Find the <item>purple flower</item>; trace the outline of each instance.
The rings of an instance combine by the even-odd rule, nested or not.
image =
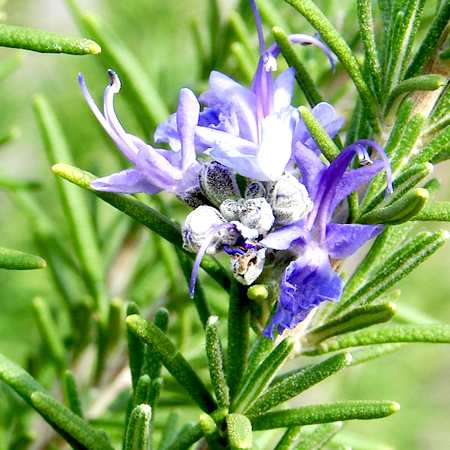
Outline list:
[[[177,125],[179,137],[179,146],[173,151],[155,148],[133,135],[126,133],[116,115],[113,103],[114,95],[120,91],[120,80],[114,71],[108,70],[110,82],[106,88],[103,103],[103,114],[96,105],[87,88],[82,74],[79,75],[79,82],[84,96],[89,106],[100,123],[121,151],[136,167],[96,179],[90,184],[95,190],[128,194],[144,192],[150,194],[155,194],[163,190],[172,192],[182,199],[188,201],[191,194],[200,189],[198,179],[200,165],[196,160],[196,155],[194,145],[194,135],[199,115],[199,104],[194,94],[189,89],[182,89],[180,93],[180,99],[177,112]]]
[[[216,71],[212,72],[209,80],[210,90],[200,95],[199,100],[206,107],[200,114],[195,140],[196,150],[209,156],[243,176],[260,181],[275,181],[282,175],[292,158],[292,153],[296,142],[301,142],[308,146],[316,146],[298,112],[291,104],[295,75],[295,68],[290,68],[279,75],[274,82],[272,72],[276,70],[277,64],[276,59],[280,52],[278,45],[273,43],[266,51],[263,37],[261,20],[255,2],[250,0],[256,20],[261,56],[250,88],[246,88],[226,75]],[[333,138],[342,124],[342,120],[335,120],[335,110],[330,104],[322,103],[313,108],[313,113]],[[178,139],[176,116],[172,116],[170,120],[160,125],[155,134],[155,141],[169,142],[176,147]],[[327,54],[334,69],[333,58],[324,44],[314,37],[298,34],[288,36],[292,43],[306,43],[315,44]]]
[[[261,244],[276,250],[290,250],[298,257],[289,264],[282,276],[277,310],[263,334],[273,340],[275,328],[280,334],[287,328],[292,329],[299,323],[317,306],[325,300],[336,302],[342,298],[343,282],[339,276],[333,269],[330,259],[340,259],[350,256],[365,243],[383,231],[384,225],[370,225],[330,223],[336,207],[351,193],[370,180],[384,167],[386,171],[388,181],[387,194],[392,191],[392,176],[389,161],[383,149],[372,140],[360,140],[344,149],[327,168],[315,152],[301,143],[297,145],[294,155],[302,174],[301,182],[305,185],[314,203],[314,207],[307,217],[295,223],[274,231],[261,240]],[[370,146],[378,152],[382,159],[372,162],[364,146]],[[357,169],[346,170],[356,154],[360,162],[368,165]]]

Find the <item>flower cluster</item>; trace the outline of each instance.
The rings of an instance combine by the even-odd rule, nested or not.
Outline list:
[[[173,193],[195,209],[188,215],[182,228],[185,249],[197,253],[192,276],[190,292],[193,296],[197,270],[205,253],[214,254],[222,250],[230,255],[230,266],[234,276],[243,284],[250,285],[264,272],[267,252],[283,252],[286,262],[279,288],[277,310],[263,334],[274,339],[274,332],[293,328],[324,300],[338,302],[342,296],[343,282],[333,267],[332,260],[346,258],[383,230],[383,225],[370,225],[335,223],[334,211],[347,196],[369,181],[384,168],[387,174],[389,192],[392,188],[390,165],[384,151],[373,141],[361,140],[347,147],[328,165],[323,162],[320,149],[310,134],[298,110],[291,104],[295,73],[293,68],[286,69],[274,80],[273,73],[277,68],[278,47],[275,43],[266,50],[259,14],[254,0],[250,0],[256,20],[260,46],[260,58],[251,87],[247,88],[220,72],[212,71],[209,81],[210,90],[197,97],[188,89],[181,90],[178,108],[168,121],[159,125],[155,133],[155,142],[167,142],[172,150],[156,148],[125,132],[115,114],[113,100],[120,87],[119,79],[113,71],[109,71],[110,81],[104,94],[103,113],[97,107],[87,89],[82,74],[79,79],[83,93],[94,114],[119,148],[135,167],[95,180],[91,186],[97,190],[121,193],[157,193],[163,190]],[[320,103],[311,111],[332,139],[344,123],[329,103]],[[324,51],[334,68],[333,58],[327,48],[315,37],[297,34],[289,36],[291,42],[314,44]],[[245,193],[239,190],[236,175],[248,179]],[[371,147],[381,158],[372,163],[366,147]],[[355,155],[363,167],[347,169]]]

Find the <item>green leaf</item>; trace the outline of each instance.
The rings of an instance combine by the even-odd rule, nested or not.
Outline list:
[[[158,450],[165,450],[175,440],[177,436],[177,432],[179,421],[179,414],[173,411],[169,413],[169,414],[166,420],[162,433],[161,439],[159,445]]]
[[[253,430],[256,431],[287,427],[294,425],[308,425],[351,420],[368,420],[386,417],[398,411],[401,407],[398,403],[390,401],[348,401],[334,403],[306,406],[293,409],[287,409],[280,411],[270,412],[251,419]]]
[[[89,450],[114,450],[101,433],[94,430],[89,423],[69,410],[69,409],[50,396],[42,392],[35,392],[31,394],[31,400],[34,407],[53,428],[57,431],[61,430],[75,441]]]
[[[440,201],[436,201],[427,203],[420,213],[416,216],[414,220],[427,221],[450,221],[450,202]]]
[[[141,404],[134,408],[131,414],[126,433],[126,438],[124,450],[147,450],[149,446],[150,428],[150,422],[152,414],[152,410],[150,406],[146,404]]]
[[[394,191],[388,198],[385,198],[385,190],[383,190],[373,197],[370,203],[361,208],[361,215],[370,214],[377,206],[381,204],[381,207],[386,207],[386,204],[391,204],[398,201],[402,201],[402,197],[406,194],[423,179],[430,175],[435,167],[429,163],[419,164],[413,165],[406,170],[397,178],[393,181]]]
[[[196,442],[202,437],[203,433],[201,425],[197,424],[198,425],[192,426],[178,436],[172,444],[165,448],[165,450],[187,450]],[[225,408],[220,408],[209,415],[217,424],[221,424],[227,415],[229,411]]]
[[[414,219],[417,214],[423,209],[429,198],[429,194],[427,190],[423,188],[417,188],[410,191],[400,199],[384,207],[377,208],[361,217],[357,222],[364,224],[376,224],[397,225],[408,221]]]
[[[158,212],[129,195],[116,194],[96,191],[90,187],[90,183],[96,178],[93,175],[80,169],[64,164],[57,164],[53,166],[53,171],[62,177],[75,184],[93,193],[100,198],[131,217],[148,228],[154,231],[165,239],[178,247],[182,247],[182,239],[180,227]],[[212,257],[206,255],[202,261],[201,267],[216,281],[227,290],[230,288],[230,279],[228,274],[222,266]]]
[[[31,400],[31,395],[35,392],[39,392],[46,393],[47,391],[27,372],[19,366],[0,353],[0,379],[12,389],[25,401],[31,406],[33,406],[33,402]]]
[[[26,270],[41,269],[45,268],[47,264],[45,260],[37,256],[30,254],[2,247],[0,247],[0,269],[19,270]]]
[[[313,345],[324,340],[337,335],[364,328],[372,325],[389,321],[395,314],[397,310],[397,306],[391,302],[380,302],[355,308],[346,313],[334,318],[322,325],[312,330],[306,335],[305,340],[306,345]]]
[[[132,386],[135,391],[141,376],[141,371],[144,359],[145,347],[141,340],[127,327],[127,337],[128,351],[129,363],[132,380]],[[139,309],[136,304],[132,302],[128,304],[127,311],[127,316],[139,314]]]
[[[350,306],[358,302],[367,304],[374,299],[378,297],[397,282],[404,277],[432,254],[448,240],[450,236],[448,231],[442,230],[432,234],[424,233],[401,249],[391,257],[388,263],[383,267],[364,285],[355,293],[350,297],[345,300],[341,300],[333,312],[333,315],[336,315]]]
[[[329,423],[320,425],[311,433],[303,437],[303,434],[301,437],[300,443],[296,446],[295,450],[320,450],[327,443],[342,429],[343,423],[341,422],[336,422],[334,423]]]
[[[450,141],[450,127],[446,127],[444,131],[439,134],[433,139],[423,148],[422,148],[418,154],[412,161],[419,164],[424,162],[429,161],[439,154],[443,149],[449,145]]]
[[[7,47],[30,50],[45,53],[63,53],[77,55],[97,54],[101,52],[101,47],[94,41],[82,38],[67,36],[57,33],[41,30],[9,25],[0,24],[0,46]]]
[[[312,112],[305,107],[300,105],[299,110],[300,114],[312,136],[315,141],[328,161],[333,161],[337,157],[339,153],[339,149],[322,126],[319,121],[315,117]]]
[[[385,108],[385,116],[389,114],[390,109],[394,106],[398,106],[405,96],[410,93],[417,91],[431,91],[436,90],[445,85],[447,81],[445,77],[438,75],[429,74],[425,75],[420,75],[400,82],[392,91],[388,97]]]
[[[228,439],[230,446],[232,450],[250,450],[253,444],[252,427],[250,420],[246,417],[242,415],[238,414],[228,414],[225,419],[227,426],[227,431]]]
[[[368,66],[370,75],[374,86],[374,90],[379,104],[382,102],[381,83],[381,69],[375,40],[373,19],[372,12],[372,2],[369,0],[357,0],[357,8],[359,27],[362,41],[364,46],[365,56],[365,62]]]
[[[223,354],[218,327],[219,318],[216,316],[211,316],[207,322],[205,332],[205,344],[209,370],[212,384],[219,407],[229,407],[230,402],[229,393],[229,389],[226,380],[223,357]]]
[[[200,407],[203,411],[208,412],[214,411],[217,407],[213,399],[205,386],[193,369],[163,332],[154,324],[147,321],[138,315],[132,315],[127,317],[127,324],[130,330],[145,343],[158,357],[174,378],[185,388],[192,398]]]
[[[220,436],[219,431],[217,425],[213,419],[207,414],[203,413],[200,417],[200,421],[199,421],[203,434],[208,445],[209,450],[222,450],[223,448],[219,443]]]
[[[149,404],[148,400],[151,381],[150,377],[146,373],[139,378],[136,386],[134,390],[133,407],[135,408],[140,405],[145,404]]]
[[[356,350],[351,352],[352,358],[351,366],[363,363],[395,352],[404,346],[405,344],[394,343],[396,344],[385,344],[375,345],[365,348],[361,350]]]
[[[288,429],[278,443],[274,450],[294,450],[296,444],[301,435],[302,427],[300,426],[293,426]]]
[[[81,17],[82,22],[88,32],[103,45],[103,53],[107,60],[109,65],[114,67],[133,99],[133,103],[137,105],[141,112],[135,116],[139,119],[139,115],[143,115],[146,119],[143,124],[147,128],[149,122],[153,128],[169,118],[170,112],[159,94],[157,89],[136,57],[129,51],[121,40],[101,18],[93,14],[86,14]]]
[[[230,392],[230,398],[233,399],[237,391],[246,369],[249,344],[250,310],[246,294],[246,286],[242,285],[233,279],[230,295],[230,302],[228,316],[228,347],[226,367],[227,382]]]
[[[311,76],[295,53],[293,46],[285,32],[280,27],[274,27],[272,31],[277,42],[280,48],[281,53],[289,66],[295,68],[296,79],[306,98],[311,107],[313,107],[324,100],[323,99],[317,86]]]
[[[232,404],[230,410],[234,412],[245,412],[249,408],[268,385],[274,376],[276,372],[289,356],[294,348],[295,344],[295,340],[291,337],[287,337],[277,345],[273,351],[267,357],[258,368],[252,377],[238,394]]]
[[[423,41],[408,69],[404,78],[410,78],[421,73],[428,61],[432,53],[437,46],[446,27],[450,18],[450,4],[448,1],[444,1],[439,11],[435,17],[432,24],[428,29],[427,35]]]
[[[32,302],[33,310],[41,337],[58,369],[61,370],[66,367],[66,356],[67,352],[63,343],[55,321],[52,316],[49,308],[46,302],[41,297],[35,297]]]
[[[11,74],[18,68],[24,59],[22,54],[15,54],[7,58],[2,59],[0,66],[0,82],[7,78]],[[3,142],[2,138],[0,138],[0,142]]]
[[[379,132],[379,126],[377,116],[376,105],[373,94],[365,81],[361,70],[352,50],[341,36],[316,5],[310,0],[286,0],[287,3],[291,5],[304,16],[319,33],[321,37],[337,56],[344,66],[355,85],[363,102],[367,115],[369,121],[374,131]]]
[[[75,376],[71,370],[65,370],[63,378],[63,389],[64,399],[71,411],[79,417],[83,418],[83,413],[82,409],[81,396],[78,384],[76,380]]]
[[[413,342],[434,343],[450,343],[450,325],[432,324],[424,325],[394,325],[378,327],[368,330],[364,330],[334,338],[324,342],[319,345],[316,350],[309,352],[305,352],[305,354],[312,355],[323,354],[347,348],[361,346],[381,344]]]
[[[147,347],[145,350],[144,359],[141,372],[149,375],[150,379],[154,380],[157,379],[160,375],[162,365],[160,359]],[[169,313],[166,308],[160,307],[155,314],[154,323],[163,333],[167,333],[168,327],[169,317]]]
[[[347,353],[343,353],[334,356],[319,363],[288,375],[282,378],[281,381],[276,381],[269,388],[251,407],[247,412],[247,417],[253,418],[294,397],[349,365],[351,361],[351,355]]]
[[[68,220],[75,243],[77,252],[90,289],[96,303],[96,307],[100,315],[100,322],[105,323],[109,311],[109,307],[105,285],[105,276],[102,257],[100,253],[98,240],[96,236],[91,212],[81,191],[57,178],[57,183],[65,214]],[[37,96],[34,101],[34,108],[39,121],[49,161],[53,164],[59,162],[72,163],[72,157],[66,140],[57,118],[48,101],[43,96]]]

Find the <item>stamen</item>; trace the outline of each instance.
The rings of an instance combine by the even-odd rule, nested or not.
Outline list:
[[[360,146],[358,146],[356,150],[359,164],[364,166],[367,165],[372,165],[373,163],[368,152],[364,147]]]
[[[113,88],[114,86],[114,93],[118,93],[120,91],[121,87],[121,83],[119,78],[116,72],[115,73],[112,69],[108,69],[108,73],[110,80],[110,84]]]
[[[267,72],[273,72],[277,71],[277,61],[275,57],[271,54],[270,53],[266,53],[263,58],[263,62],[264,70]]]

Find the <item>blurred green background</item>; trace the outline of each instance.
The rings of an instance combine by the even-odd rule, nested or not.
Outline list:
[[[0,134],[12,128],[20,129],[20,137],[0,149],[0,171],[14,178],[39,182],[40,186],[33,194],[36,202],[44,208],[65,237],[63,244],[71,247],[72,243],[55,188],[55,179],[44,153],[39,129],[32,108],[32,98],[37,93],[43,93],[54,107],[68,137],[78,166],[102,176],[124,166],[124,160],[99,125],[85,103],[77,82],[77,73],[84,73],[87,84],[96,101],[100,102],[107,79],[107,66],[102,56],[87,56],[47,55],[0,48],[0,60],[19,54],[22,59],[19,69],[0,84]],[[366,449],[389,448],[420,450],[449,448],[450,436],[450,351],[448,346],[423,345],[406,346],[398,352],[367,364],[348,369],[311,390],[298,401],[303,404],[352,399],[388,399],[397,401],[404,407],[397,415],[384,420],[349,424],[339,441],[351,443],[352,435],[356,433],[366,437]],[[198,92],[207,80],[201,78],[192,31],[193,20],[206,21],[206,0],[137,0],[130,2],[113,0],[79,1],[79,6],[86,11],[94,11],[101,16],[110,29],[117,33],[139,60],[172,110],[176,107],[179,89],[186,86]],[[52,286],[48,270],[22,272],[1,270],[0,275],[0,352],[22,365],[39,340],[30,305],[33,297],[42,296],[58,309],[59,296]],[[416,317],[419,322],[428,321],[450,323],[450,258],[445,247],[399,285],[402,294],[398,302],[400,317]],[[3,20],[10,24],[40,28],[72,35],[82,35],[63,0],[15,0],[2,5]],[[32,253],[37,253],[26,217],[5,191],[0,190],[0,245]],[[154,130],[142,129],[130,111],[124,95],[117,95],[115,108],[126,130],[136,135],[150,137]],[[311,32],[305,21],[280,0],[273,0],[274,5],[283,12],[293,30],[300,32]],[[356,23],[342,14],[330,17],[351,38],[355,35]],[[327,85],[322,83],[325,99],[329,99],[346,80],[342,75]],[[225,67],[217,67],[237,77],[241,75],[231,55]],[[347,115],[353,103],[351,90],[338,104]],[[101,209],[105,223],[117,216],[106,206]],[[307,65],[313,71],[319,71],[323,61],[308,60]],[[443,180],[448,171],[448,164],[439,166],[438,174]],[[234,2],[222,1],[224,14],[233,8]],[[444,181],[444,188],[440,196],[448,199],[449,185]],[[150,270],[157,271],[156,261]],[[386,447],[379,447],[378,442],[386,443]]]

